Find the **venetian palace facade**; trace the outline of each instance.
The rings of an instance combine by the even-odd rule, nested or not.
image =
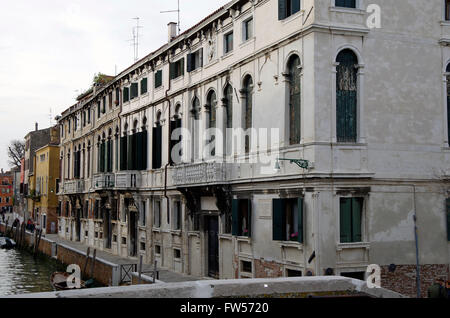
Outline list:
[[[324,275],[342,275],[363,278],[368,265],[377,264],[382,268],[382,286],[415,296],[416,262],[418,258],[423,289],[438,275],[446,279],[450,257],[449,216],[450,172],[449,121],[447,79],[450,73],[450,26],[446,0],[427,1],[425,11],[423,1],[339,0],[233,0],[184,33],[176,36],[176,24],[169,24],[169,42],[159,49],[80,97],[59,119],[60,130],[61,183],[59,193],[59,235],[118,255],[136,258],[143,254],[145,262],[157,261],[159,266],[199,277],[231,278]],[[381,27],[369,27],[367,8],[374,3],[381,9]],[[259,132],[244,136],[241,143],[234,143],[234,131],[239,129]],[[226,133],[199,140],[209,127]],[[204,155],[205,140],[214,145],[213,158]],[[301,166],[278,159],[303,159]],[[268,148],[272,161],[260,160]],[[269,136],[261,135],[260,129],[269,129]],[[178,128],[184,129],[181,135],[172,134]],[[272,136],[277,137],[267,146]]]

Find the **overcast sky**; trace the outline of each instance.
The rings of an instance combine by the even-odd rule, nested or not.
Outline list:
[[[0,167],[9,170],[7,154],[7,146],[12,139],[22,139],[30,131],[34,130],[35,122],[39,123],[39,129],[50,127],[50,111],[53,118],[75,103],[75,96],[89,88],[95,73],[100,72],[115,76],[115,69],[119,73],[134,62],[132,42],[132,29],[136,24],[135,16],[141,19],[139,58],[144,57],[167,42],[167,23],[177,20],[177,13],[160,14],[160,11],[177,9],[177,0],[100,0],[93,1],[83,0],[74,1],[45,0],[14,0],[3,3],[0,12]],[[230,0],[180,0],[182,32],[228,2]]]

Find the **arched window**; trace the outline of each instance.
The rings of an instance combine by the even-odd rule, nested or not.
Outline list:
[[[162,165],[162,131],[161,120],[162,114],[159,110],[156,117],[156,121],[155,126],[153,129],[153,153],[152,162],[153,160],[152,168],[155,169],[160,169]]]
[[[207,100],[207,107],[209,108],[208,121],[208,128],[216,128],[216,103],[217,105],[216,98],[216,94],[214,90],[212,90],[208,93]],[[215,145],[214,141],[215,139],[215,135],[211,135],[210,137],[209,135],[209,140],[206,144],[212,144],[212,146],[210,154],[211,156],[215,156]]]
[[[123,136],[121,137],[120,146],[120,170],[125,171],[127,170],[127,166],[128,166],[127,162],[128,144],[128,138],[127,133],[128,129],[128,125],[127,122],[124,126]]]
[[[448,75],[447,76],[447,117],[448,135],[448,143],[450,146],[450,62],[447,66],[446,71]]]
[[[291,145],[299,144],[301,139],[301,101],[300,64],[300,59],[297,55],[293,55],[289,60],[288,64],[289,88],[289,107],[288,111],[289,117],[289,141]]]
[[[244,80],[243,83],[243,89],[242,94],[243,92],[244,106],[244,130],[248,130],[248,129],[252,128],[252,120],[253,92],[253,81],[250,75],[247,75]],[[245,152],[248,153],[250,149],[250,136],[247,134],[245,137]]]
[[[192,123],[191,127],[192,127],[191,135],[193,148],[192,150],[193,156],[193,160],[199,158],[199,147],[200,125],[199,123],[200,119],[200,102],[198,98],[199,97],[194,97],[192,104],[191,115],[192,113]]]
[[[226,111],[226,128],[232,128],[233,100],[233,89],[231,85],[229,84],[228,83],[224,90],[224,94],[225,98],[224,99]]]
[[[172,120],[171,119],[170,148],[170,164],[172,165],[176,163],[181,163],[182,154],[182,150],[180,147],[180,151],[176,154],[172,154],[174,148],[177,144],[181,143],[182,137],[178,132],[174,135],[174,133],[177,129],[181,129],[182,127],[181,108],[181,104],[177,104],[175,107],[175,113]],[[178,138],[175,136],[179,136]]]
[[[348,49],[342,50],[336,58],[336,62],[339,63],[337,67],[336,84],[336,109],[337,131],[337,138],[338,142],[357,142],[357,72],[358,58],[352,50]]]

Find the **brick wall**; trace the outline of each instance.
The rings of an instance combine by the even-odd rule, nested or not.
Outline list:
[[[283,277],[283,273],[282,266],[279,264],[273,261],[269,262],[261,260],[255,259],[254,262],[255,276],[253,277],[258,278],[270,278]]]
[[[83,272],[86,260],[86,256],[79,253],[73,250],[63,247],[65,246],[58,245],[57,250],[57,256],[58,260],[65,264],[78,264]],[[112,267],[106,264],[96,261],[95,264],[93,277],[94,275],[95,280],[101,283],[106,286],[110,285],[112,276]],[[87,264],[86,276],[90,278],[90,275],[92,263],[92,252]]]
[[[416,280],[416,265],[398,265],[394,272],[389,272],[389,266],[381,266],[382,271],[381,280],[382,287],[388,289],[395,291],[410,297],[417,297]],[[448,276],[448,264],[438,265],[420,265],[420,277],[421,297],[427,297],[427,290],[433,283],[436,278],[442,278],[445,280],[449,279]]]

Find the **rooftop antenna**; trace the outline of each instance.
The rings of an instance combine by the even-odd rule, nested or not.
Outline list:
[[[136,24],[137,23],[135,27],[133,27],[132,32],[133,37],[130,41],[134,42],[133,43],[134,54],[133,58],[135,63],[139,58],[139,29],[143,27],[139,25],[139,21],[140,19],[141,18],[137,17],[131,19],[136,20]]]
[[[178,0],[178,9],[176,10],[160,11],[160,13],[170,13],[177,12],[178,14],[178,36],[181,32],[181,28],[180,15],[181,10],[180,12],[180,0]]]

